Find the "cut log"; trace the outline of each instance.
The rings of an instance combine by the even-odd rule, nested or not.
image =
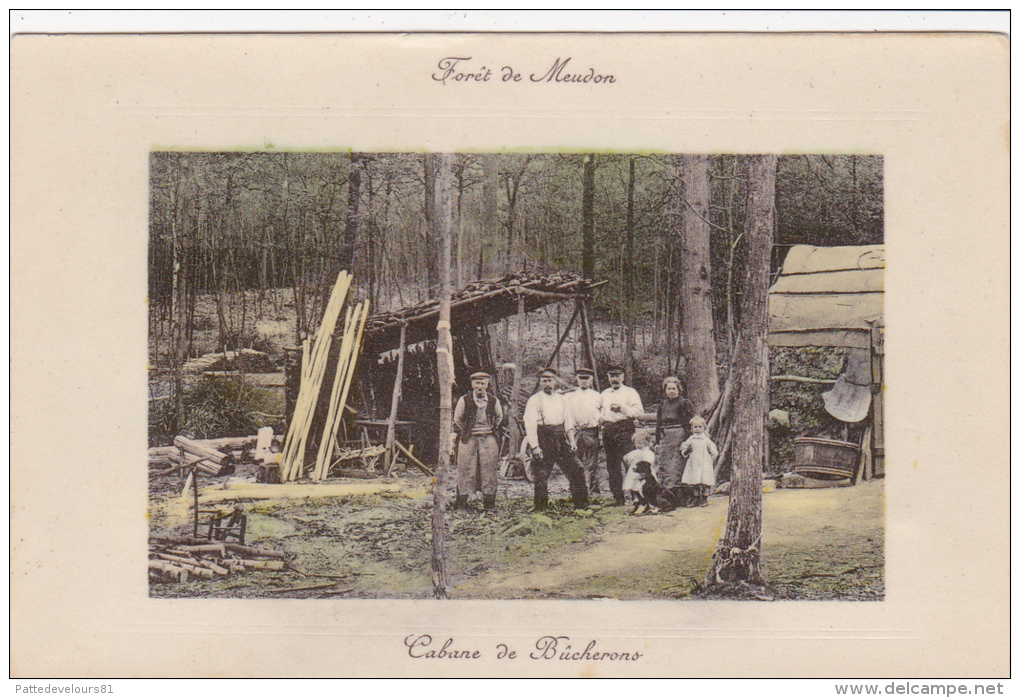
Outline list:
[[[190,575],[189,571],[183,567],[174,564],[169,562],[157,560],[149,560],[148,566],[149,570],[154,570],[160,572],[164,576],[168,577],[176,581],[183,582],[187,582]]]
[[[227,437],[212,439],[206,439],[196,440],[196,442],[207,447],[224,452],[239,450],[244,448],[251,443],[256,441],[257,436],[245,436],[243,437]]]
[[[217,476],[233,473],[233,465],[218,466],[208,461],[204,458],[185,453],[182,461],[180,454],[171,457],[171,462],[176,463],[178,467],[189,468],[196,467],[201,474],[211,476]]]
[[[281,560],[254,560],[240,559],[235,561],[239,566],[249,569],[280,571],[285,568],[286,562]]]
[[[186,453],[206,459],[210,462],[220,466],[228,465],[233,463],[233,457],[201,442],[190,439],[183,436],[178,436],[174,439],[174,443],[178,448],[183,449]]]
[[[256,557],[268,557],[282,559],[287,555],[283,551],[257,546],[249,546],[232,543],[225,543],[224,546],[228,551],[234,554],[246,555]]]

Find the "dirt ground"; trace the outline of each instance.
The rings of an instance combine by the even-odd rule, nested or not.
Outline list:
[[[552,507],[544,514],[529,514],[531,486],[522,480],[503,480],[496,513],[484,514],[478,501],[448,514],[447,557],[451,598],[524,599],[680,599],[689,598],[706,570],[726,519],[727,497],[713,496],[708,507],[632,517],[629,508],[596,504],[589,513],[576,513],[569,504],[566,480],[557,472],[551,481]],[[355,484],[388,484],[396,491],[316,499],[286,499],[239,502],[248,515],[248,543],[282,548],[293,558],[284,572],[252,571],[242,575],[183,583],[151,582],[150,593],[153,597],[280,598],[430,598],[431,478],[409,474],[385,480],[335,480]],[[880,479],[853,487],[825,489],[781,489],[764,495],[763,556],[771,594],[777,599],[821,599],[882,600],[884,593],[884,485]],[[152,493],[150,520],[153,534],[188,534],[188,509],[178,499],[180,483],[171,483]]]

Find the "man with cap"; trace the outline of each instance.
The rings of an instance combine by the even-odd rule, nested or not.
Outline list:
[[[565,400],[555,389],[558,375],[555,369],[547,368],[540,371],[540,390],[529,398],[524,413],[524,420],[527,442],[533,453],[532,470],[535,478],[534,487],[534,506],[536,511],[544,510],[548,505],[548,479],[554,466],[558,465],[569,481],[572,500],[575,509],[587,509],[588,501],[583,474],[575,461],[573,451],[577,450],[574,438],[574,424]]]
[[[608,481],[616,506],[625,504],[623,486],[623,456],[633,449],[633,438],[635,431],[635,418],[641,416],[644,412],[641,399],[636,390],[623,384],[625,371],[619,366],[611,366],[607,373],[611,386],[601,393],[601,418],[603,430],[603,439],[606,455]]]
[[[575,426],[576,459],[581,470],[585,477],[588,494],[590,498],[601,494],[598,474],[598,457],[600,448],[599,429],[601,413],[601,394],[593,389],[594,371],[588,368],[580,368],[576,372],[577,389],[565,396],[570,414]]]
[[[462,507],[466,505],[469,496],[480,489],[483,496],[483,509],[492,511],[495,507],[498,473],[499,445],[497,433],[503,421],[504,413],[499,400],[488,391],[490,375],[484,372],[477,372],[471,375],[471,392],[461,397],[456,404],[453,417],[453,429],[459,442],[457,450],[457,492],[455,507]]]

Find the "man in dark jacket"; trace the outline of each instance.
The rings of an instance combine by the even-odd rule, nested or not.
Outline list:
[[[457,485],[456,508],[465,506],[470,495],[481,489],[484,510],[494,510],[498,478],[499,440],[497,436],[505,415],[498,399],[488,391],[491,376],[483,371],[471,375],[472,391],[458,399],[453,416],[453,427],[457,437]]]

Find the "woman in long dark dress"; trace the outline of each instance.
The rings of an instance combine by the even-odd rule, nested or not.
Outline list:
[[[671,491],[678,502],[681,501],[681,482],[684,466],[684,462],[679,449],[687,436],[686,429],[695,413],[692,403],[682,395],[680,380],[674,376],[669,376],[663,380],[663,396],[658,409],[655,441],[657,446],[656,451],[657,468],[661,485]]]

